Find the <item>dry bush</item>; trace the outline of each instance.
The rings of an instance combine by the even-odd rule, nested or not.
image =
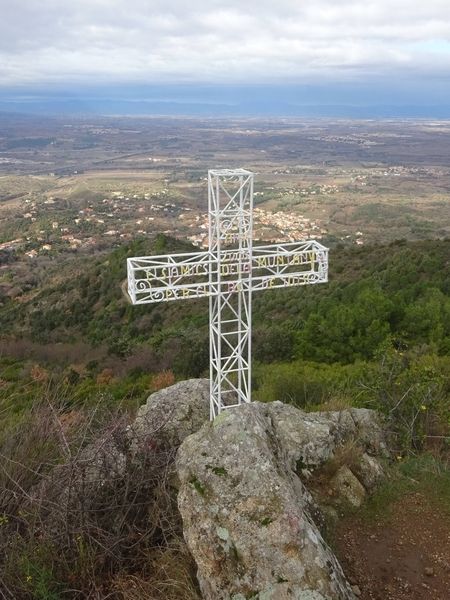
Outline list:
[[[174,600],[199,600],[200,596],[196,583],[193,579],[190,557],[187,553],[185,544],[174,547],[157,551],[149,555],[150,571],[145,577],[134,575],[116,579],[115,586],[123,595],[124,600]]]
[[[36,382],[42,383],[46,383],[48,381],[49,377],[48,371],[39,365],[38,364],[34,364],[31,369],[30,375],[32,380]]]
[[[437,459],[441,461],[445,464],[450,465],[450,421],[445,422],[445,420],[442,416],[427,412],[424,418],[425,425],[424,444],[424,450],[432,455]]]
[[[104,384],[108,384],[112,381],[114,377],[114,373],[112,369],[108,368],[104,368],[102,372],[97,375],[96,379],[96,383],[100,385]]]
[[[47,399],[35,405],[27,418],[3,443],[0,452],[0,597],[17,600],[27,599],[56,600],[62,597],[72,599],[121,599],[148,598],[174,600],[199,598],[192,560],[182,539],[182,525],[176,502],[176,491],[173,486],[173,463],[176,449],[161,443],[150,446],[130,443],[127,417],[114,414],[101,414],[99,407],[72,420],[73,410],[58,406]]]
[[[324,471],[330,478],[343,466],[347,466],[352,471],[358,468],[361,462],[361,458],[363,453],[363,450],[355,440],[349,440],[341,446],[337,448],[333,456],[324,466]]]
[[[324,412],[339,411],[346,410],[352,408],[352,403],[350,399],[344,396],[336,395],[319,404],[314,406],[312,409],[315,412],[319,411]]]
[[[175,383],[175,376],[171,370],[165,370],[153,376],[152,385],[152,390],[157,391],[163,389],[172,385]]]
[[[85,420],[85,414],[81,410],[77,410],[68,410],[64,412],[59,415],[59,423],[61,427],[61,430],[64,435],[71,434],[76,428],[80,427],[84,424]]]
[[[31,360],[40,363],[49,363],[53,365],[65,365],[69,363],[76,363],[88,362],[91,360],[103,360],[108,350],[102,346],[96,346],[95,348],[85,342],[39,344],[23,338],[7,338],[4,335],[0,341],[0,354],[20,360]]]
[[[352,472],[358,470],[363,452],[362,448],[358,444],[355,440],[349,440],[336,449],[333,456],[322,466],[314,472],[313,476],[312,483],[321,486],[327,486],[329,482],[342,466],[347,466]]]

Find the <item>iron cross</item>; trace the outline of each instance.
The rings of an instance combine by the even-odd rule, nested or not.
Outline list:
[[[191,298],[209,297],[210,343],[210,418],[214,418],[223,410],[251,401],[251,339],[252,295],[254,291],[320,283],[328,280],[328,249],[315,240],[258,246],[253,245],[253,173],[243,169],[223,169],[208,171],[208,210],[209,250],[188,253],[129,258],[127,262],[128,274],[128,292],[133,304],[143,304]]]

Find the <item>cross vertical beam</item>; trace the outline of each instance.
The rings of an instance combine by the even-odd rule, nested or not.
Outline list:
[[[209,170],[208,177],[208,209],[210,250],[214,267],[210,271],[210,289],[217,289],[217,293],[209,298],[210,320],[210,343],[211,419],[216,416],[224,409],[250,401],[251,377],[251,310],[252,298],[251,287],[253,183],[253,174],[242,169],[232,170]],[[224,282],[229,268],[223,248],[233,244],[234,281],[224,286]]]

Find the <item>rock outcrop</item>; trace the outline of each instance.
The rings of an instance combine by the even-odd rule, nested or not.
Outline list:
[[[209,419],[209,380],[189,380],[151,394],[131,424],[116,422],[66,463],[56,468],[32,491],[31,502],[38,506],[41,522],[56,535],[69,515],[75,525],[79,522],[85,527],[87,517],[96,528],[96,514],[111,512],[111,518],[121,520],[125,518],[117,507],[125,506],[138,493],[155,507],[159,501],[152,496],[162,480],[166,482],[161,498],[169,497],[176,522],[180,523],[173,500],[178,487],[178,504],[182,518],[185,539],[197,566],[199,583],[205,600],[354,600],[354,595],[337,560],[323,539],[318,527],[321,512],[313,498],[319,498],[312,485],[315,474],[327,469],[345,445],[358,447],[358,461],[338,463],[329,481],[324,509],[337,516],[336,508],[345,502],[357,507],[384,474],[376,457],[387,452],[382,423],[374,410],[352,409],[336,412],[307,413],[279,402],[264,404],[254,403],[224,412],[211,423]],[[175,478],[173,461],[178,447]],[[163,501],[158,510],[167,508]],[[63,510],[53,511],[56,504]]]
[[[348,466],[342,465],[329,482],[330,487],[330,491],[335,493],[338,499],[356,508],[360,507],[363,503],[366,496],[366,492],[364,487]]]
[[[274,402],[267,405],[270,419],[276,436],[291,467],[297,470],[302,469],[313,470],[332,458],[337,448],[350,440],[354,441],[363,451],[370,454],[381,455],[386,454],[386,448],[385,435],[380,417],[375,411],[364,409],[348,409],[340,411],[306,413],[292,406],[278,402]]]
[[[363,453],[357,465],[354,466],[354,473],[358,479],[364,486],[368,492],[372,492],[382,480],[384,476],[384,472],[382,467],[377,459],[365,453]]]
[[[185,539],[198,567],[198,579],[205,600],[243,600],[249,598],[260,600],[308,599],[313,600],[351,600],[354,595],[335,557],[324,541],[311,516],[312,499],[298,475],[316,469],[332,457],[336,449],[349,441],[356,441],[364,452],[385,452],[385,445],[381,424],[375,412],[355,409],[338,412],[308,414],[276,401],[270,404],[253,403],[225,412],[183,442],[178,452],[176,464],[180,483],[178,502],[183,521]],[[364,494],[364,488],[349,469],[346,477],[355,479],[359,500]]]
[[[145,404],[140,407],[134,422],[129,429],[129,436],[136,450],[143,447],[164,441],[173,446],[177,447],[185,437],[195,432],[209,419],[210,401],[210,388],[208,379],[192,379],[186,381],[182,381],[150,395]]]

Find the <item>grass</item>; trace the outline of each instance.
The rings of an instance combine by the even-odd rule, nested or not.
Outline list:
[[[358,511],[358,515],[365,520],[372,521],[378,521],[382,519],[389,519],[393,505],[403,497],[412,493],[420,493],[424,495],[432,506],[450,518],[450,470],[448,464],[436,458],[430,454],[425,454],[400,461],[388,469],[386,480]]]

